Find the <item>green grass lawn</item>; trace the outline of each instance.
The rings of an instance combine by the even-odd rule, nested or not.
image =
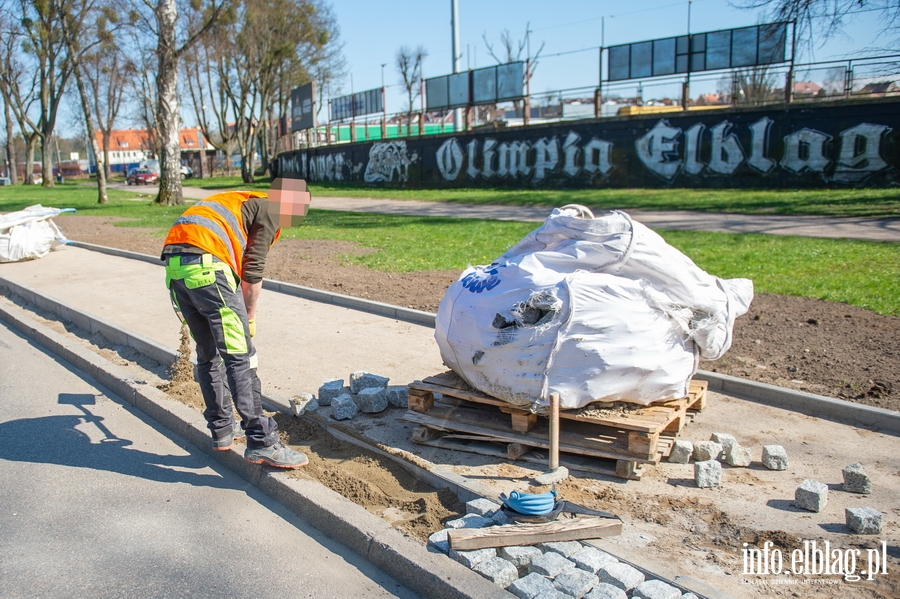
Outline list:
[[[320,196],[431,201],[519,206],[560,206],[572,203],[585,205],[597,211],[613,209],[676,210],[754,214],[813,215],[856,217],[900,217],[900,189],[810,189],[806,190],[714,189],[659,188],[651,189],[572,189],[568,190],[532,189],[488,189],[472,188],[450,189],[409,189],[374,187],[350,184],[311,183],[309,188],[313,196]],[[213,189],[249,188],[267,190],[269,180],[260,180],[251,185],[242,184],[239,177],[221,177],[213,179],[187,179],[183,185]]]
[[[884,314],[900,315],[900,243],[852,241],[766,235],[754,235],[677,231],[660,231],[666,241],[686,254],[707,272],[724,278],[745,277],[754,280],[756,291],[811,297],[856,305]],[[460,270],[471,264],[488,264],[538,225],[532,223],[323,211],[312,209],[301,227],[284,230],[284,238],[352,241],[378,251],[362,256],[344,256],[345,261],[384,271],[411,272],[426,270]],[[75,207],[78,215],[126,217],[121,226],[153,227],[161,238],[184,208],[153,205],[150,195],[145,201],[127,200],[136,196],[134,192],[110,192],[110,204],[96,204],[96,189],[65,184],[51,189],[18,186],[0,188],[0,212],[17,210],[36,203],[59,208]]]

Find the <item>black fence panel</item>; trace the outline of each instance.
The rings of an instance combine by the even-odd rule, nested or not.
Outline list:
[[[793,105],[779,109],[733,109],[680,112],[513,128],[320,147],[281,154],[278,159],[279,175],[321,182],[353,182],[376,186],[443,187],[587,188],[592,187],[779,187],[900,186],[900,98],[824,106]]]

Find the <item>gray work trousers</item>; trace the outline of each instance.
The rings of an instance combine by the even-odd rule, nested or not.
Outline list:
[[[248,447],[253,448],[270,446],[279,441],[275,421],[264,414],[261,403],[261,387],[256,368],[256,353],[251,340],[245,306],[237,278],[232,271],[217,261],[213,268],[202,271],[183,267],[194,261],[194,256],[184,256],[182,269],[167,267],[167,272],[171,278],[169,288],[173,305],[185,321],[196,344],[197,356],[197,377],[206,407],[204,415],[214,439],[219,439],[231,433],[234,422],[232,404],[225,391],[225,379],[235,408],[242,419],[241,425],[246,433]]]

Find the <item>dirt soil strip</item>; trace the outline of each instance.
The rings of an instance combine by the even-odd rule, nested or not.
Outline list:
[[[681,436],[695,440],[708,439],[712,432],[730,432],[758,458],[763,444],[782,443],[790,458],[790,469],[784,472],[769,471],[756,462],[746,469],[725,467],[722,488],[698,490],[693,482],[693,466],[663,463],[646,470],[641,482],[631,482],[578,472],[556,487],[564,498],[587,507],[618,513],[626,523],[624,535],[600,543],[625,557],[635,554],[679,571],[737,597],[773,597],[815,589],[815,597],[900,597],[900,444],[897,437],[814,418],[711,393],[708,408],[697,416]],[[310,454],[312,468],[292,474],[300,478],[313,477],[421,541],[463,510],[452,495],[427,488],[389,460],[337,441],[309,420],[277,415],[284,441]],[[394,409],[376,415],[360,415],[344,424],[375,445],[413,454],[433,469],[442,468],[480,483],[496,493],[513,491],[542,492],[548,488],[531,486],[531,480],[545,468],[413,444],[411,426],[401,420],[406,411]],[[772,577],[742,575],[744,543],[760,545],[770,540],[782,552],[804,547],[803,541],[827,542],[843,551],[877,549],[884,540],[888,556],[888,574],[871,581],[845,582],[833,577],[801,576],[796,580],[809,580],[806,586],[791,586]],[[171,396],[199,411],[198,388],[193,381],[170,381],[187,367],[175,368],[171,375],[143,361],[129,349],[91,337],[44,314],[47,326],[74,336],[78,342],[134,371],[134,376],[166,389]],[[849,534],[844,524],[844,507],[873,506],[885,515],[884,533],[876,537]],[[807,477],[829,484],[829,500],[824,512],[813,514],[791,506],[795,487]],[[841,491],[841,468],[859,460],[875,482],[871,495],[854,495]],[[320,416],[327,418],[330,410],[323,408]]]

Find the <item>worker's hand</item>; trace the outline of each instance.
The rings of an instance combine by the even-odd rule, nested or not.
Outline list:
[[[256,323],[255,318],[248,320],[250,337],[254,337],[256,332]]]

